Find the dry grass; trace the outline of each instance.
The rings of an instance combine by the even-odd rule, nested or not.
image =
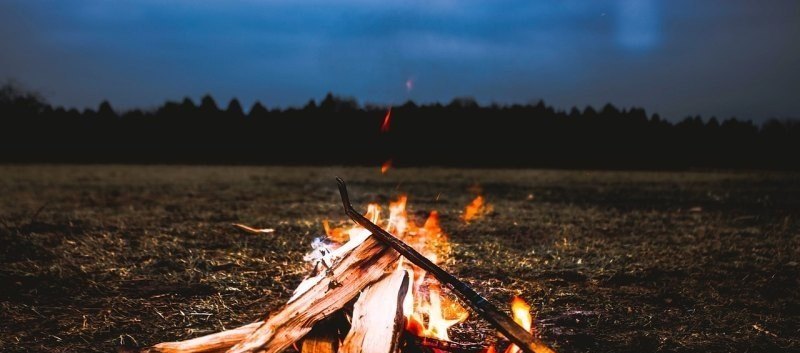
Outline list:
[[[321,220],[345,221],[332,177],[337,174],[348,180],[355,203],[386,202],[402,191],[410,195],[410,208],[419,217],[432,208],[440,212],[444,229],[450,234],[456,252],[446,266],[502,306],[517,293],[539,309],[537,323],[546,341],[554,343],[561,352],[645,352],[649,351],[768,352],[800,350],[800,293],[798,286],[800,251],[800,179],[797,174],[734,173],[659,173],[433,169],[393,170],[385,177],[376,169],[141,166],[0,166],[0,350],[7,352],[113,351],[119,345],[136,346],[200,335],[252,321],[283,303],[307,270],[301,259],[313,238],[322,234]],[[467,226],[458,218],[478,184],[495,212]],[[459,328],[454,336],[466,339],[495,338],[483,324],[474,320]],[[244,234],[229,225],[235,222],[276,229],[273,234]]]

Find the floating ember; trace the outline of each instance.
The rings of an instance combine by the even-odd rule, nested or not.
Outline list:
[[[381,125],[380,131],[385,133],[386,131],[387,133],[390,129],[390,124],[392,109],[390,105],[387,112]]]
[[[392,165],[392,161],[393,160],[389,159],[382,164],[381,168],[381,172],[382,174],[386,174],[391,167]]]

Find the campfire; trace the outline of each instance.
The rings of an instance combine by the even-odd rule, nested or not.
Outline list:
[[[309,276],[300,283],[287,303],[279,310],[263,320],[230,330],[179,342],[166,342],[147,348],[142,352],[259,352],[276,353],[291,348],[303,353],[471,353],[494,352],[494,346],[485,346],[480,343],[459,343],[451,341],[447,329],[466,320],[470,312],[466,308],[446,295],[442,288],[446,288],[512,342],[504,353],[548,353],[554,351],[533,335],[530,306],[518,297],[512,303],[512,319],[451,274],[439,267],[438,263],[449,256],[450,249],[447,237],[440,227],[437,213],[433,210],[421,226],[410,220],[406,212],[407,198],[403,196],[389,205],[388,218],[382,217],[382,209],[376,204],[370,204],[365,215],[356,212],[350,204],[344,181],[337,179],[346,213],[358,225],[333,228],[325,221],[324,226],[327,237],[312,244],[313,249],[305,258],[313,267]],[[484,201],[480,197],[468,207],[469,216],[464,220],[471,221]],[[263,230],[248,228],[258,232]]]

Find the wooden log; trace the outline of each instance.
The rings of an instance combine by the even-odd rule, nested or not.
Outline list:
[[[327,248],[313,250],[322,252],[319,256],[310,256],[317,257],[317,262],[314,270],[311,275],[300,283],[296,288],[292,296],[288,302],[290,303],[306,292],[321,280],[326,277],[326,270],[332,267],[334,263],[341,261],[344,257],[348,256],[367,239],[368,235],[352,238],[347,242],[333,251],[328,251]]]
[[[351,240],[328,256],[330,270],[322,271],[315,276],[305,279],[298,287],[286,306],[273,316],[277,322],[284,322],[289,329],[296,329],[291,335],[295,340],[285,345],[287,346],[297,341],[309,332],[314,323],[336,311],[355,297],[363,287],[380,278],[385,273],[384,269],[388,267],[398,259],[399,255],[374,240],[365,241],[370,238],[360,238]],[[265,325],[265,321],[258,321],[241,327],[183,341],[160,343],[139,351],[145,353],[210,353],[225,352],[251,335],[259,328]],[[327,294],[341,297],[329,298],[322,303],[317,303],[317,312],[312,313],[304,306],[322,300]],[[304,313],[303,318],[312,320],[298,323],[289,319],[300,314]],[[320,305],[331,304],[329,310],[320,310]],[[296,327],[302,325],[302,330]]]
[[[339,310],[347,303],[356,297],[362,289],[381,278],[398,260],[399,254],[372,237],[368,237],[363,243],[325,272],[323,277],[309,289],[266,320],[262,325],[243,341],[237,344],[228,351],[232,353],[258,352],[277,353],[282,351],[305,336],[317,322]]]
[[[401,335],[404,331],[405,319],[403,312],[403,302],[409,289],[409,277],[407,271],[401,269],[397,269],[363,291],[354,306],[351,328],[338,353],[394,353],[398,351]]]
[[[241,342],[263,324],[262,320],[241,327],[183,341],[177,342],[166,342],[138,351],[142,353],[220,353],[224,352],[237,343]],[[333,353],[337,351],[341,334],[339,329],[345,326],[341,321],[346,321],[343,313],[338,313],[329,319],[319,322],[311,332],[303,340],[301,353]]]
[[[141,353],[220,353],[225,352],[233,346],[246,338],[262,325],[263,320],[236,328],[179,342],[165,342],[137,351]],[[345,335],[339,331],[347,331],[347,319],[341,311],[332,317],[318,323],[315,327],[303,340],[301,353],[336,353],[340,339]]]
[[[443,269],[408,245],[368,219],[356,211],[351,205],[344,180],[337,177],[337,182],[345,211],[351,219],[372,233],[371,237],[376,238],[392,247],[412,263],[429,273],[466,303],[470,305],[477,314],[488,322],[526,353],[555,353],[555,351],[514,321],[506,314],[476,292],[471,287]]]
[[[140,351],[143,353],[219,353],[227,351],[232,346],[246,338],[259,327],[263,323],[259,321],[233,329],[220,332],[179,342],[168,342],[160,343],[152,347],[146,348]]]

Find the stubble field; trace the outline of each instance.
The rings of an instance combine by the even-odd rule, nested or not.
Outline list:
[[[0,352],[41,352],[114,351],[120,346],[145,346],[163,341],[189,338],[252,322],[280,306],[309,269],[302,259],[313,239],[324,234],[322,223],[346,224],[333,176],[347,179],[355,206],[363,210],[367,202],[386,204],[400,194],[408,194],[411,214],[419,222],[432,210],[437,210],[454,252],[444,266],[503,308],[515,294],[534,305],[538,332],[560,352],[771,352],[800,350],[800,174],[751,172],[622,172],[523,170],[396,169],[383,176],[374,168],[143,166],[0,166]],[[493,331],[474,317],[452,331],[461,340],[497,340]],[[480,192],[493,207],[493,212],[467,225],[460,218],[465,206]],[[273,234],[245,234],[231,227],[234,222],[275,229]]]

